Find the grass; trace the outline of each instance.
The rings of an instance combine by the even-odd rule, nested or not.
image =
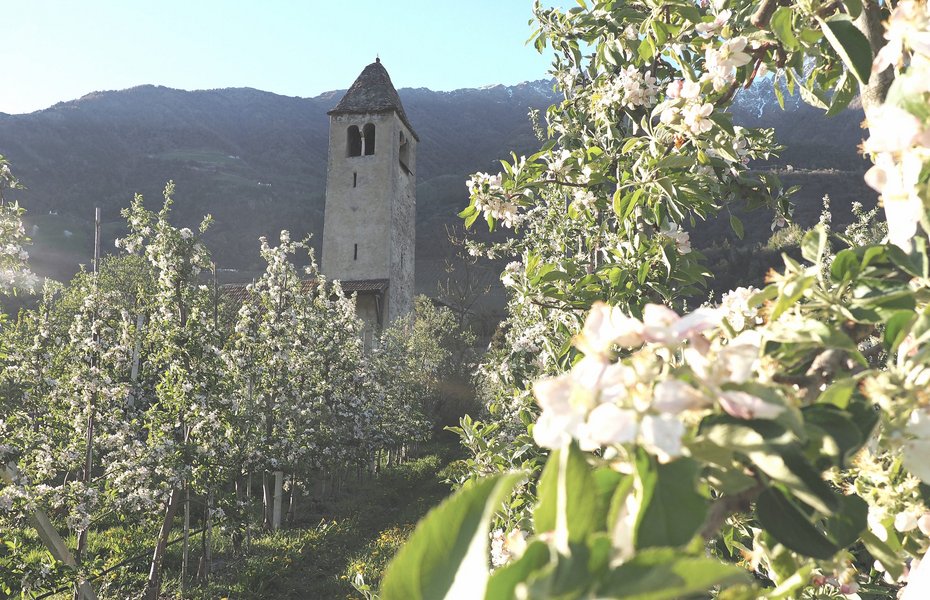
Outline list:
[[[314,524],[305,523],[294,528],[254,538],[247,554],[233,559],[228,548],[220,548],[217,557],[218,568],[210,584],[196,591],[192,596],[199,599],[224,598],[243,600],[266,598],[286,599],[325,598],[360,598],[350,584],[355,572],[361,572],[368,583],[377,583],[390,558],[411,533],[416,522],[449,491],[438,475],[443,463],[437,455],[430,455],[390,469],[376,479],[356,483],[344,491],[340,499],[332,503]]]
[[[418,520],[451,491],[442,481],[444,467],[451,459],[446,455],[451,448],[438,447],[439,451],[397,466],[387,468],[377,477],[348,483],[339,494],[311,505],[308,498],[304,500],[305,514],[293,526],[274,532],[264,532],[254,525],[250,542],[239,555],[234,554],[230,531],[217,527],[214,538],[210,580],[206,583],[190,583],[183,595],[180,581],[181,543],[172,544],[166,553],[162,598],[188,598],[193,600],[324,599],[363,599],[350,583],[359,572],[375,589],[389,560],[412,532]],[[93,582],[99,600],[139,598],[144,587],[157,522],[119,525],[93,531],[89,537],[87,564],[91,573],[107,572]],[[201,554],[201,535],[192,535],[190,543],[190,573],[196,575]],[[48,596],[53,600],[71,599],[70,591]],[[172,539],[178,538],[181,532],[180,519],[173,528]],[[36,543],[34,532],[27,529],[31,542]],[[128,556],[139,558],[124,564]],[[74,538],[67,541],[74,548]]]
[[[412,532],[418,520],[451,491],[442,481],[441,471],[448,460],[437,454],[430,454],[401,465],[387,468],[377,477],[348,483],[338,495],[312,505],[305,499],[306,514],[292,526],[272,533],[254,527],[250,542],[239,555],[234,554],[230,532],[217,528],[214,535],[212,573],[208,583],[190,584],[182,595],[180,582],[181,544],[173,544],[166,554],[163,598],[185,597],[197,600],[322,599],[362,598],[350,584],[357,573],[361,573],[367,583],[376,586],[387,563]],[[138,598],[145,583],[154,527],[116,526],[91,534],[88,559],[95,565],[90,570],[98,573],[117,564],[126,557],[139,555],[140,559],[114,569],[94,584],[99,598]],[[201,554],[201,536],[191,537],[189,569],[195,575]],[[172,535],[173,540],[181,534],[179,522]],[[55,599],[71,597],[60,593]]]

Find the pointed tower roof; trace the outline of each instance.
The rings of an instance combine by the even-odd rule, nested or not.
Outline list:
[[[328,111],[328,115],[396,112],[401,120],[418,142],[419,138],[408,121],[399,96],[391,81],[389,74],[382,65],[378,57],[375,62],[368,64],[333,110]]]

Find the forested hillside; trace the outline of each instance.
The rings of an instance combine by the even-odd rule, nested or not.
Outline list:
[[[176,217],[189,225],[208,212],[216,219],[206,238],[221,269],[239,269],[224,276],[229,279],[248,279],[259,264],[255,240],[288,227],[296,237],[312,233],[317,249],[322,230],[329,111],[344,93],[336,90],[313,98],[287,97],[248,88],[190,92],[150,85],[119,91],[99,92],[26,115],[0,115],[0,152],[11,160],[28,189],[18,195],[28,210],[27,225],[36,244],[31,251],[34,268],[40,273],[65,278],[91,256],[93,206],[103,207],[104,247],[111,247],[123,224],[118,212],[139,192],[155,207],[167,179],[177,183]],[[529,153],[538,146],[527,111],[545,108],[556,99],[550,82],[540,80],[516,85],[438,92],[422,88],[400,90],[401,99],[421,139],[418,151],[417,279],[419,291],[433,294],[449,249],[443,226],[460,223],[455,214],[468,202],[464,181],[470,171],[498,171],[497,160],[512,150]],[[841,219],[852,199],[871,196],[860,181],[866,164],[852,149],[861,139],[861,112],[851,110],[829,121],[819,112],[789,97],[784,111],[778,107],[768,81],[737,94],[736,122],[775,128],[786,149],[778,161],[758,168],[778,168],[786,184],[800,184],[798,218],[809,224],[820,211],[820,196],[832,189],[835,213]],[[714,223],[694,233],[699,247],[733,236],[726,223]],[[769,214],[746,217],[747,241],[765,241],[769,232]]]

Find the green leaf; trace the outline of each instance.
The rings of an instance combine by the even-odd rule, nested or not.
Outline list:
[[[775,489],[767,489],[759,497],[756,504],[756,517],[767,532],[779,542],[788,548],[802,555],[825,560],[831,558],[840,549],[812,524],[805,514],[781,492]]]
[[[709,118],[731,136],[735,136],[735,130],[732,123],[732,115],[728,113],[713,112]]]
[[[684,457],[665,464],[660,464],[648,454],[641,452],[636,461],[637,474],[641,482],[643,494],[639,513],[636,520],[634,543],[637,548],[664,546],[680,546],[689,542],[703,524],[707,509],[707,500],[696,491],[696,480],[700,465],[692,459]]]
[[[819,404],[829,404],[841,409],[845,409],[848,405],[851,397],[857,385],[857,380],[849,378],[840,380],[832,384],[825,390],[821,393],[816,402]]]
[[[732,214],[730,214],[729,219],[731,227],[739,239],[743,239],[744,235],[744,229],[743,224],[739,218]]]
[[[529,544],[521,557],[517,560],[494,571],[488,582],[485,598],[489,600],[494,600],[502,598],[513,598],[515,589],[518,584],[527,580],[531,574],[544,568],[550,561],[550,549],[546,543],[536,540]]]
[[[806,424],[814,426],[823,432],[826,443],[819,449],[821,453],[835,458],[837,466],[845,469],[847,460],[862,447],[866,440],[848,413],[835,407],[831,404],[823,404],[819,403],[806,407],[802,410]]]
[[[827,244],[827,233],[822,225],[819,225],[804,235],[801,245],[802,256],[812,263],[819,265],[825,253]]]
[[[780,108],[783,110],[785,109],[784,96],[781,86],[777,78],[774,81],[773,86],[774,92]]]
[[[645,61],[651,60],[655,53],[655,45],[650,36],[646,36],[640,43],[638,49],[638,53],[641,59]]]
[[[774,480],[786,486],[800,499],[825,514],[831,514],[839,505],[835,495],[830,487],[804,457],[796,437],[778,422],[769,420],[743,420],[723,415],[705,419],[701,430],[711,442],[744,454],[753,466]]]
[[[600,504],[601,499],[598,493],[593,493],[597,486],[594,476],[577,444],[573,443],[567,449],[551,452],[537,487],[538,503],[534,513],[534,522],[537,533],[554,531],[557,544],[562,544],[563,548],[567,543],[583,541],[588,534],[601,528],[605,510]]]
[[[848,77],[848,74],[844,72],[839,82],[835,87],[834,92],[830,102],[830,107],[825,116],[831,117],[835,116],[847,108],[849,104],[859,91],[858,83],[853,79]]]
[[[863,5],[862,0],[844,0],[843,4],[846,6],[847,12],[852,19],[858,18],[861,13],[863,9]]]
[[[614,193],[612,199],[612,206],[615,214],[619,217],[623,213],[625,196],[622,191],[619,187]]]
[[[688,167],[694,164],[694,157],[689,155],[677,154],[673,154],[661,159],[656,165],[656,169],[671,169],[675,168]]]
[[[803,100],[810,105],[823,110],[829,110],[829,106],[827,103],[826,99],[815,93],[816,92],[805,85],[799,85],[798,89]],[[813,81],[810,81],[811,85],[813,85]]]
[[[517,484],[524,478],[524,474],[514,473],[484,479],[463,488],[430,511],[387,567],[381,590],[382,600],[418,600],[461,597],[474,594],[475,590],[484,590],[489,577],[488,566],[488,540],[489,522],[501,503]]]
[[[650,269],[650,264],[648,261],[644,261],[640,266],[637,271],[637,280],[639,284],[643,284],[646,279]]]
[[[749,583],[751,579],[746,570],[709,558],[684,556],[678,551],[670,549],[652,549],[642,551],[625,563],[608,574],[599,589],[599,596],[628,600],[672,600],[696,594],[704,594],[715,586]]]
[[[458,212],[458,217],[462,218],[466,218],[478,212],[474,204],[470,204],[469,206],[459,213]]]
[[[903,564],[902,560],[894,550],[868,530],[864,530],[861,535],[860,538],[867,551],[871,554],[873,558],[879,561],[891,577],[896,580],[903,574]]]
[[[886,349],[890,352],[894,352],[900,344],[906,337],[910,329],[911,325],[917,318],[914,310],[902,310],[893,314],[891,318],[887,320],[883,338],[883,343]]]
[[[831,264],[831,276],[834,281],[840,282],[850,280],[856,277],[859,272],[859,259],[854,251],[849,249],[844,249],[838,253]]]
[[[871,47],[867,39],[847,17],[843,18],[838,16],[827,20],[818,17],[818,21],[826,38],[850,71],[863,84],[867,84],[870,77],[873,58]]]
[[[794,33],[792,23],[792,9],[786,6],[782,6],[777,9],[772,16],[770,22],[771,29],[775,35],[783,44],[787,48],[791,50],[797,49],[800,45],[798,40]]]
[[[792,280],[785,284],[782,294],[778,298],[772,311],[771,320],[775,321],[783,312],[789,308],[803,296],[804,292],[812,286],[816,280],[814,276],[805,276]]]
[[[868,504],[860,497],[856,495],[845,495],[840,497],[841,508],[824,522],[824,527],[828,537],[838,547],[845,548],[857,542],[860,536],[867,526]]]

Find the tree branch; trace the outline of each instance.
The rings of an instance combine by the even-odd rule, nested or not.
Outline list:
[[[731,515],[750,511],[752,503],[766,487],[763,483],[757,483],[756,485],[731,496],[720,496],[712,503],[704,523],[701,529],[701,535],[706,542],[715,537],[725,522]]]

